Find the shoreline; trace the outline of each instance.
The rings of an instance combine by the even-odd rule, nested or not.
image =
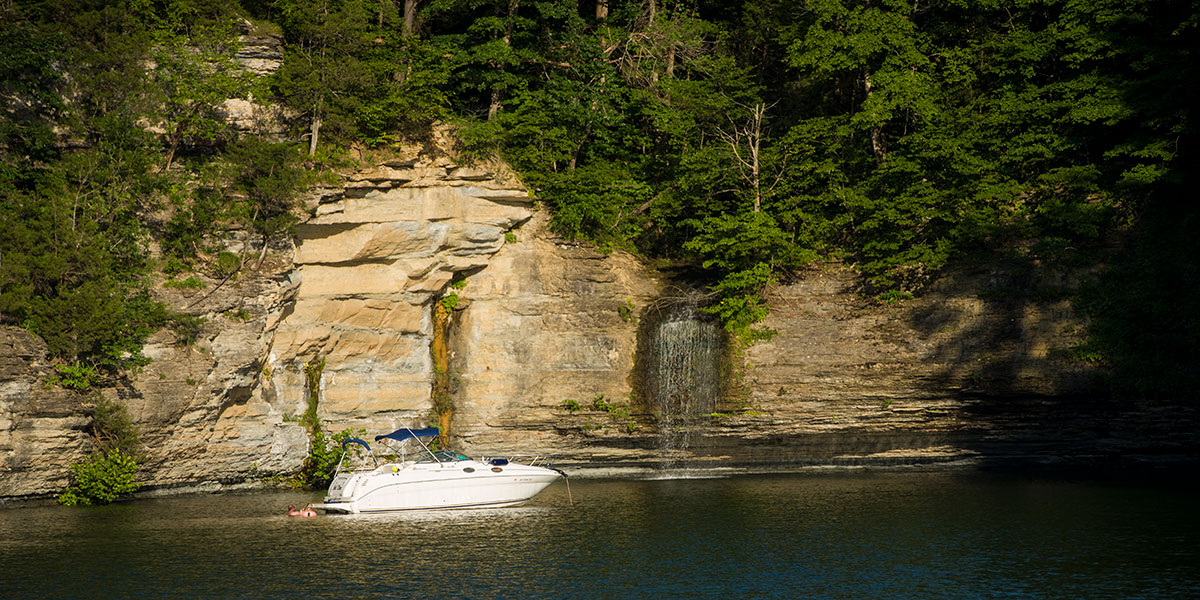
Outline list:
[[[715,464],[713,460],[678,466],[665,466],[661,463],[620,461],[559,462],[554,465],[564,470],[571,480],[599,481],[610,480],[643,481],[728,478],[746,476],[792,476],[803,475],[826,476],[876,474],[912,474],[916,473],[1011,476],[1064,480],[1078,480],[1102,482],[1169,483],[1185,483],[1190,487],[1200,486],[1200,457],[1179,455],[1172,457],[1127,456],[1105,461],[1062,460],[1055,462],[1034,459],[998,461],[975,457],[936,461],[872,461],[857,457],[848,457],[838,462],[823,461],[806,464]],[[236,495],[263,492],[306,492],[316,494],[320,490],[294,490],[257,480],[225,483],[210,481],[174,486],[148,487],[114,504],[134,502],[140,500],[226,494]],[[0,510],[58,505],[54,495],[31,498],[0,498]]]

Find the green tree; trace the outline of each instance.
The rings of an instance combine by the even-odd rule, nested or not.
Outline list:
[[[309,156],[316,154],[322,127],[328,126],[348,139],[354,132],[352,116],[362,98],[360,92],[367,83],[367,75],[361,56],[368,44],[368,13],[360,0],[282,0],[276,4],[285,34],[285,60],[282,68],[274,75],[277,92],[286,104],[301,112],[308,119]]]
[[[357,130],[364,141],[372,145],[390,144],[404,138],[417,138],[426,133],[434,122],[449,117],[449,98],[444,90],[450,74],[443,64],[445,59],[434,45],[424,40],[403,33],[387,21],[375,40],[362,54],[364,72],[363,101],[357,104],[352,116]]]
[[[248,231],[260,236],[262,246],[260,262],[271,240],[280,236],[291,234],[298,217],[296,213],[298,192],[313,179],[299,165],[297,149],[294,145],[285,143],[270,143],[251,137],[238,141],[227,150],[226,159],[230,167],[230,190],[246,200],[233,210],[234,216],[244,223]]]
[[[494,119],[501,109],[503,100],[518,94],[528,82],[526,65],[537,63],[539,57],[536,47],[537,10],[546,10],[561,15],[556,2],[539,2],[523,8],[520,0],[429,0],[422,10],[425,22],[441,30],[433,42],[450,55],[451,85],[460,110],[469,114]]]
[[[227,145],[220,159],[214,162],[189,196],[178,200],[173,214],[163,231],[161,244],[164,254],[186,262],[219,251],[209,240],[220,224],[241,226],[246,232],[242,254],[235,259],[235,265],[222,268],[223,276],[241,270],[253,238],[257,238],[261,246],[256,269],[263,259],[271,242],[291,233],[298,219],[296,198],[302,188],[316,179],[301,167],[299,149],[295,144],[268,142],[256,137],[245,137]]]
[[[328,437],[319,427],[314,429],[309,455],[305,459],[299,472],[292,477],[288,482],[293,488],[320,489],[328,486],[347,451],[357,453],[362,451],[360,447],[351,444],[349,451],[341,445],[350,438],[364,436],[365,430],[354,428],[342,430]]]
[[[61,48],[65,37],[53,32],[42,32],[25,22],[18,22],[0,28],[0,55],[6,58],[0,62],[0,97],[5,98],[6,110],[0,110],[0,163],[0,188],[10,189],[18,184],[29,165],[42,163],[53,158],[55,136],[53,127],[67,118],[67,107],[61,98],[67,82],[55,64],[65,59]]]
[[[219,110],[225,99],[243,97],[249,87],[248,76],[235,61],[236,39],[230,29],[193,28],[186,36],[167,30],[159,31],[155,37],[151,56],[153,63],[150,79],[157,94],[158,115],[164,128],[167,148],[162,170],[169,169],[181,143],[189,137],[210,142],[217,139],[228,127]]]
[[[155,158],[148,135],[115,119],[102,124],[106,135],[98,139],[96,150],[70,153],[38,176],[32,187],[0,198],[0,210],[12,216],[11,225],[0,230],[0,315],[40,335],[47,342],[51,356],[104,368],[109,373],[145,362],[139,351],[145,338],[164,322],[165,313],[146,293],[143,277],[146,267],[145,232],[138,215],[154,206],[159,183],[152,169]]]

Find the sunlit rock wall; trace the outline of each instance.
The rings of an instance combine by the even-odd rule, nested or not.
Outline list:
[[[772,289],[767,297],[773,310],[763,324],[777,335],[746,350],[741,359],[744,368],[740,394],[729,400],[727,417],[712,419],[702,455],[733,457],[742,464],[845,466],[952,465],[976,467],[1025,464],[1071,466],[1177,458],[1195,450],[1184,423],[1195,416],[1169,411],[1132,399],[1114,403],[1097,383],[1097,368],[1071,358],[1070,348],[1083,342],[1087,324],[1061,292],[1056,298],[1039,290],[1073,288],[1082,273],[1061,274],[997,263],[950,270],[917,297],[887,304],[862,293],[861,278],[845,267],[831,265],[801,273],[795,282]]]
[[[261,484],[262,478],[296,471],[307,453],[310,437],[298,420],[308,407],[304,364],[318,355],[326,362],[320,377],[318,417],[331,432],[355,425],[376,432],[403,425],[426,424],[430,416],[432,309],[456,273],[478,273],[505,244],[506,234],[530,218],[533,202],[526,190],[499,170],[456,166],[437,148],[412,148],[408,157],[384,160],[348,176],[343,185],[318,188],[307,198],[309,217],[298,227],[296,237],[269,247],[261,266],[254,258],[261,249],[246,232],[227,232],[227,250],[251,256],[242,272],[227,282],[194,272],[204,288],[155,287],[156,296],[178,311],[205,319],[195,340],[181,340],[167,328],[153,335],[144,349],[152,363],[103,393],[127,406],[140,431],[146,455],[140,475],[149,490],[202,490]],[[69,464],[85,457],[92,447],[84,431],[90,421],[86,397],[43,384],[52,373],[39,340],[24,331],[8,328],[0,351],[0,499],[45,496],[65,487]]]
[[[606,435],[619,435],[620,425],[607,414],[590,409],[599,394],[608,402],[640,413],[631,400],[637,331],[636,313],[661,293],[659,280],[633,257],[623,252],[600,254],[595,249],[568,242],[549,233],[546,213],[542,212],[518,232],[518,239],[501,249],[485,269],[470,277],[461,292],[466,302],[450,335],[454,412],[452,424],[456,438],[467,449],[483,451],[531,451],[560,452],[571,458],[626,455],[590,445],[590,440]],[[572,401],[581,408],[573,411],[564,407]]]
[[[0,326],[0,501],[56,494],[66,487],[70,463],[91,444],[82,430],[89,420],[81,412],[73,394],[64,390],[47,389],[43,380],[54,373],[46,360],[46,344],[39,338],[19,328]]]
[[[345,187],[318,191],[313,217],[298,227],[295,261],[299,285],[294,304],[279,318],[268,365],[276,375],[271,385],[291,393],[304,388],[303,363],[318,355],[325,359],[319,415],[334,430],[352,426],[378,432],[402,425],[423,425],[430,412],[432,309],[457,273],[468,274],[484,269],[505,244],[505,235],[531,217],[532,199],[522,186],[491,171],[459,166],[446,159],[409,158],[392,160],[352,175]]]
[[[195,340],[181,339],[168,329],[155,334],[144,349],[152,363],[102,392],[125,405],[140,429],[146,452],[140,476],[152,493],[236,488],[295,471],[308,451],[309,435],[298,419],[308,407],[304,364],[322,357],[317,415],[328,432],[359,426],[373,433],[435,422],[432,391],[439,376],[448,394],[450,431],[456,444],[470,452],[553,451],[562,467],[605,473],[688,467],[786,469],[802,467],[971,466],[1020,463],[1075,464],[1132,456],[1179,456],[1195,450],[1195,411],[1187,407],[1100,402],[1091,367],[1069,360],[1065,350],[1081,341],[1086,324],[1064,299],[1039,299],[1018,270],[997,266],[948,273],[917,298],[884,305],[862,294],[858,275],[837,265],[802,272],[793,282],[768,290],[770,338],[723,358],[724,394],[711,413],[662,420],[637,395],[638,331],[649,307],[681,285],[661,278],[628,253],[606,253],[555,237],[527,190],[501,168],[467,167],[452,161],[445,140],[382,158],[368,159],[340,185],[312,189],[294,239],[277,241],[228,282],[196,273],[206,286],[199,289],[155,285],[155,295],[176,310],[206,319]],[[40,340],[19,328],[1,327],[0,332],[0,501],[51,497],[67,484],[69,466],[89,453],[87,398],[45,383],[54,372]],[[262,250],[246,231],[230,231],[225,249],[255,257]],[[434,331],[433,309],[449,292],[459,296],[448,328]],[[436,369],[430,353],[435,338],[447,344],[447,369]]]

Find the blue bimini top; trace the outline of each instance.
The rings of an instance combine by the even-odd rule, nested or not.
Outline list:
[[[342,444],[342,448],[344,452],[347,448],[347,445],[354,443],[358,444],[370,451],[370,447],[367,442],[363,440],[358,438],[353,437],[346,439]]]
[[[429,437],[435,436],[439,434],[439,429],[436,427],[430,427],[428,428],[415,430],[408,428],[399,429],[389,434],[379,435],[375,437],[375,441],[379,441],[385,439],[391,439],[397,441],[403,441],[410,438]]]

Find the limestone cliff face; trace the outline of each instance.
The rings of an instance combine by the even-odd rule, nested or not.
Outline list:
[[[82,431],[89,420],[81,412],[73,393],[47,388],[42,380],[52,374],[45,359],[47,345],[39,338],[16,327],[0,326],[0,500],[49,495],[60,491],[66,484],[70,465],[89,443]]]
[[[591,249],[556,238],[549,232],[544,211],[520,231],[520,239],[504,247],[483,271],[471,277],[462,292],[469,302],[452,330],[449,344],[452,354],[449,366],[454,383],[452,429],[465,448],[483,451],[538,451],[559,453],[565,459],[592,457],[589,433],[606,429],[615,436],[619,427],[608,415],[586,411],[598,395],[638,413],[631,400],[638,325],[632,315],[661,294],[661,282],[631,256],[620,252],[604,255]],[[582,419],[591,419],[596,428],[584,428]],[[583,408],[573,411],[565,407],[572,402]]]
[[[380,161],[347,177],[343,185],[314,189],[307,200],[310,217],[299,226],[294,240],[270,247],[262,267],[226,282],[209,279],[199,291],[158,286],[158,296],[174,308],[207,319],[197,340],[187,344],[165,329],[151,338],[144,351],[154,361],[135,376],[104,393],[126,405],[140,429],[147,454],[141,474],[149,491],[213,489],[261,484],[262,478],[295,471],[308,451],[308,433],[297,421],[309,406],[304,364],[317,357],[323,358],[317,415],[328,432],[359,426],[373,433],[433,421],[432,387],[439,374],[430,355],[437,334],[448,347],[453,380],[448,417],[453,432],[469,446],[491,451],[548,441],[551,449],[572,448],[572,427],[560,434],[555,423],[566,398],[586,404],[597,392],[621,399],[629,394],[637,326],[619,308],[644,304],[657,294],[657,281],[627,254],[604,255],[551,237],[528,192],[502,170],[465,167],[453,163],[442,150],[434,148]],[[66,485],[69,464],[86,456],[91,446],[84,432],[89,420],[84,398],[41,383],[50,373],[43,344],[24,331],[4,329],[0,390],[0,497],[11,499],[46,497]],[[451,327],[435,330],[432,314],[457,275],[465,284],[451,291],[460,298]],[[241,232],[230,233],[229,250],[258,252]]]
[[[859,278],[847,269],[834,267],[806,272],[798,282],[775,288],[769,297],[773,310],[764,325],[779,332],[771,340],[754,345],[745,352],[744,403],[763,415],[727,419],[717,427],[734,436],[769,420],[771,433],[752,432],[757,444],[746,460],[792,460],[804,463],[890,464],[977,460],[983,453],[982,440],[1008,432],[1014,423],[979,417],[982,404],[1017,406],[1026,411],[1046,399],[1080,395],[1088,389],[1090,370],[1055,353],[1081,341],[1084,328],[1067,301],[1040,302],[1019,298],[996,298],[988,293],[988,282],[1004,275],[1003,270],[958,271],[941,278],[923,295],[888,306],[864,298],[858,294]]]
[[[251,133],[271,139],[283,139],[286,132],[285,122],[296,117],[278,105],[266,105],[258,103],[252,96],[245,98],[231,98],[222,103],[219,112],[224,120],[239,133]],[[249,75],[260,78],[269,76],[283,66],[283,39],[281,35],[257,32],[250,21],[239,22],[238,50],[235,59]]]
[[[774,288],[768,296],[773,311],[763,325],[776,331],[776,337],[748,348],[741,357],[741,380],[726,406],[727,415],[709,419],[691,441],[694,459],[700,464],[737,464],[745,466],[904,466],[1011,467],[1015,465],[1094,467],[1196,459],[1193,425],[1197,412],[1189,407],[1168,407],[1132,400],[1113,402],[1096,385],[1097,369],[1069,358],[1064,350],[1081,342],[1087,325],[1067,300],[1038,300],[1019,269],[990,265],[948,272],[919,297],[884,306],[859,295],[860,279],[848,269],[832,266],[803,273],[796,282]]]
[[[159,290],[164,301],[208,319],[194,343],[185,344],[166,329],[152,336],[143,352],[154,361],[133,377],[102,391],[126,406],[140,431],[146,454],[141,474],[151,489],[180,487],[200,489],[243,484],[258,475],[293,470],[306,453],[306,432],[279,417],[286,408],[275,394],[263,392],[260,370],[269,340],[264,327],[268,314],[279,314],[294,286],[281,260],[270,260],[259,274],[213,289],[185,293],[165,287]],[[0,341],[0,501],[52,496],[66,487],[70,464],[85,457],[93,447],[85,431],[90,421],[88,398],[47,383],[55,373],[46,359],[44,342],[21,329],[1,328]]]
[[[268,366],[275,374],[272,385],[291,394],[305,386],[301,365],[317,355],[325,360],[319,416],[335,430],[353,426],[377,432],[405,425],[423,424],[431,408],[433,309],[457,273],[462,277],[484,269],[505,244],[505,235],[531,217],[532,198],[521,186],[492,172],[459,166],[444,158],[433,160],[413,158],[388,161],[352,176],[345,187],[319,192],[313,218],[298,227],[295,261],[299,286],[294,303],[279,317]]]
[[[147,456],[141,474],[150,494],[261,485],[263,478],[295,471],[308,451],[308,432],[297,421],[309,406],[305,364],[320,356],[317,415],[328,432],[359,426],[374,434],[401,426],[448,425],[456,444],[470,452],[554,451],[566,468],[613,470],[687,466],[782,469],[812,466],[975,465],[1015,460],[1084,462],[1141,453],[1188,453],[1194,446],[1194,411],[1096,403],[1088,395],[1090,371],[1054,352],[1079,340],[1084,325],[1066,302],[1039,302],[987,292],[1003,272],[985,270],[948,274],[926,294],[891,307],[860,298],[855,274],[839,267],[813,270],[768,294],[773,311],[764,324],[778,335],[727,357],[729,388],[717,411],[680,420],[661,420],[636,399],[639,332],[647,309],[672,286],[627,253],[606,254],[555,237],[527,191],[501,168],[463,167],[438,146],[382,159],[346,177],[342,185],[313,189],[307,201],[309,215],[292,239],[270,247],[260,268],[195,291],[158,286],[158,296],[176,309],[207,318],[198,339],[189,344],[164,329],[145,348],[153,363],[105,394],[125,404],[141,430]],[[21,329],[0,327],[0,501],[48,497],[65,487],[70,464],[89,452],[87,408],[79,396],[43,383],[52,373],[42,341]],[[258,252],[240,231],[230,233],[229,250]],[[439,305],[453,308],[448,319],[434,318]]]

